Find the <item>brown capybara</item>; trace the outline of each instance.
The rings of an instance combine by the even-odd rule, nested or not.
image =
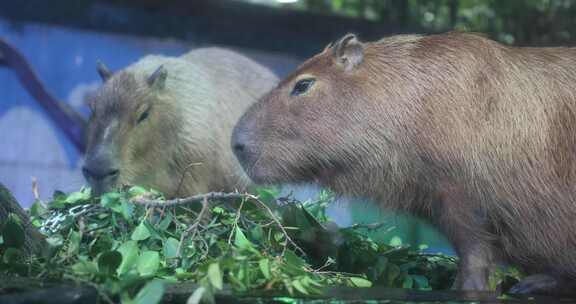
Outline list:
[[[200,48],[192,51],[180,57],[148,56],[122,70],[112,74],[103,65],[99,65],[99,72],[105,83],[87,100],[93,110],[87,133],[87,151],[82,171],[96,196],[123,184],[135,184],[153,188],[162,192],[169,197],[189,195],[211,191],[227,191],[242,190],[250,182],[229,147],[233,126],[248,107],[277,83],[277,78],[271,71],[250,59],[233,51],[219,48]]]
[[[234,130],[232,146],[248,175],[260,183],[306,182],[317,181],[340,194],[371,199],[380,202],[383,207],[407,212],[430,220],[447,234],[460,258],[459,272],[453,287],[464,290],[488,290],[488,276],[497,263],[507,262],[522,268],[529,276],[513,288],[512,292],[524,293],[565,291],[576,277],[576,48],[528,48],[508,47],[478,35],[460,33],[427,36],[411,35],[395,36],[374,42],[361,42],[353,35],[348,35],[307,61],[245,113]]]

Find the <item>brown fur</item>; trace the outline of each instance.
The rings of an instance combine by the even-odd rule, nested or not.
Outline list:
[[[506,260],[532,273],[545,273],[560,277],[576,278],[576,48],[522,48],[508,47],[475,34],[450,33],[430,36],[396,36],[369,43],[362,43],[348,36],[307,61],[246,113],[236,127],[235,140],[241,137],[246,145],[242,159],[247,173],[258,182],[300,182],[317,180],[341,194],[369,198],[380,202],[383,207],[405,211],[431,220],[446,232],[462,260],[456,287],[464,289],[487,289],[487,275],[498,260]],[[305,95],[291,97],[290,92],[299,79],[314,77],[317,81]]]
[[[183,196],[212,191],[231,191],[244,189],[250,182],[229,149],[229,143],[233,126],[246,109],[277,83],[277,78],[271,71],[248,58],[228,50],[217,48],[195,49],[180,57],[148,56],[113,75],[101,65],[98,70],[106,82],[89,100],[93,111],[88,130],[88,146],[85,167],[98,172],[98,166],[119,167],[119,178],[113,181],[107,179],[101,182],[89,181],[94,191],[98,194],[121,184],[135,184],[153,188],[171,196]],[[139,117],[149,109],[148,117],[139,123]],[[150,80],[155,71],[157,76],[154,81]]]

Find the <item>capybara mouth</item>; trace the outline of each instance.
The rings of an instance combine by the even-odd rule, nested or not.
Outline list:
[[[301,164],[295,165],[289,165],[278,163],[273,164],[273,166],[265,166],[259,165],[257,161],[256,163],[246,170],[249,177],[257,184],[270,184],[293,183],[304,183],[316,181],[318,177],[330,173],[323,173],[324,170],[321,167],[314,164],[306,165]]]
[[[303,184],[312,182],[324,185],[328,185],[331,179],[342,172],[341,166],[332,163],[328,165],[323,164],[319,161],[314,161],[307,164],[300,164],[293,166],[286,167],[284,174],[276,175],[272,175],[264,176],[266,175],[257,176],[259,180],[254,179],[254,182],[261,183],[257,180],[263,181],[268,184],[290,183]]]
[[[94,184],[90,184],[91,190],[91,194],[94,196],[99,196],[105,193],[113,191],[118,189],[118,186],[116,185],[106,184],[96,183],[92,183]]]
[[[326,169],[319,170],[315,176],[314,180],[316,183],[324,185],[328,184],[331,179],[336,175],[337,171],[336,169],[330,168],[324,168]]]

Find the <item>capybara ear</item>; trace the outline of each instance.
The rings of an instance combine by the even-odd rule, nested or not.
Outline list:
[[[352,34],[347,34],[337,42],[333,47],[333,53],[336,64],[340,65],[345,71],[349,71],[357,66],[363,61],[364,53],[364,47],[362,43],[357,39],[356,35]]]
[[[333,41],[332,41],[327,45],[326,45],[322,52],[322,53],[326,53],[325,52],[333,47],[335,42]]]
[[[164,88],[167,77],[168,71],[163,67],[165,66],[161,65],[147,78],[147,83],[150,88],[160,88],[160,89]]]
[[[96,66],[97,64],[97,71],[103,82],[106,82],[112,75],[113,74],[106,65],[102,62],[98,60]]]

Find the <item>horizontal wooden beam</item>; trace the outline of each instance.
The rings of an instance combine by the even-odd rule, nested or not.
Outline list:
[[[402,27],[396,24],[371,22],[365,20],[282,9],[233,1],[215,0],[209,1],[171,0],[163,2],[153,1],[122,1],[123,6],[116,4],[114,0],[89,0],[79,1],[57,0],[21,0],[17,1],[0,1],[0,16],[18,22],[33,21],[99,31],[158,37],[168,37],[191,41],[196,43],[225,45],[286,53],[301,57],[307,57],[317,52],[329,42],[334,40],[349,32],[358,34],[362,39],[371,40],[395,33],[422,32],[418,29]]]

